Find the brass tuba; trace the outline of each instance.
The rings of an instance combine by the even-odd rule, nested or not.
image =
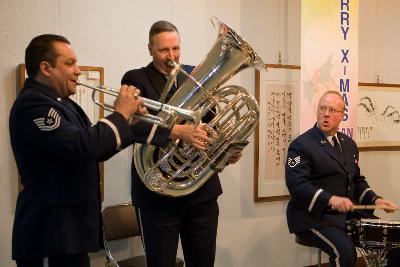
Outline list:
[[[178,89],[167,104],[182,108],[194,110],[202,110],[202,118],[209,112],[214,114],[213,119],[206,124],[206,131],[213,142],[209,145],[205,151],[198,151],[188,144],[180,140],[171,140],[165,147],[161,148],[146,144],[135,144],[134,151],[134,163],[137,171],[143,183],[151,190],[160,194],[176,197],[190,194],[200,187],[216,172],[220,172],[226,165],[227,160],[238,150],[242,150],[249,141],[245,141],[253,131],[258,121],[259,111],[257,101],[244,88],[237,86],[220,86],[243,69],[263,63],[261,59],[248,43],[223,21],[217,18],[212,18],[212,22],[219,32],[216,42],[204,60],[194,70],[190,75],[186,73],[189,77]],[[182,119],[176,118],[178,123],[182,123]],[[180,67],[179,71],[184,72]]]

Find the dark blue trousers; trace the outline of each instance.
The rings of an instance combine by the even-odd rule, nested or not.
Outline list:
[[[79,253],[75,254],[58,255],[50,256],[45,260],[42,258],[22,260],[16,260],[17,267],[90,267],[90,260],[87,253]]]
[[[331,267],[354,267],[357,259],[357,255],[355,247],[351,239],[349,239],[344,229],[342,229],[336,226],[323,226],[316,229],[311,229],[300,233],[296,233],[300,238],[304,240],[328,254]]]
[[[176,258],[179,239],[180,237],[184,256],[185,266],[190,267],[210,267],[214,266],[218,220],[219,210],[217,200],[213,200],[208,202],[194,205],[188,205],[180,207],[174,207],[158,209],[138,208],[137,213],[142,232],[142,237],[146,255],[147,267],[174,267]]]

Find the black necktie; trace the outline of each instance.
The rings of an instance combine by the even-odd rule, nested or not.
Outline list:
[[[177,89],[177,81],[175,80],[173,84],[171,86],[170,90],[167,92],[162,92],[162,94],[159,100],[160,102],[165,103],[163,102],[168,102],[171,97],[173,96]],[[168,81],[168,78],[167,79]]]
[[[336,137],[337,136],[333,136],[332,139],[334,145],[333,145],[335,149],[339,156],[343,156],[343,154],[340,146]]]
[[[173,85],[168,93],[166,97],[166,102],[168,102],[172,97],[176,91],[176,87],[177,86]]]

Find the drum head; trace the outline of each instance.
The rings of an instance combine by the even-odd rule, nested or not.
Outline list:
[[[399,225],[400,227],[400,222],[396,221],[387,220],[383,219],[371,219],[363,218],[359,220],[363,223],[361,224],[366,223],[380,225],[384,225],[388,226],[393,225]]]

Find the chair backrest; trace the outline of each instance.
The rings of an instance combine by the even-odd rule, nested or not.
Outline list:
[[[140,230],[137,222],[136,211],[135,207],[133,206],[131,202],[105,207],[102,212],[103,222],[106,239],[108,241],[127,238],[129,237],[140,236]]]

